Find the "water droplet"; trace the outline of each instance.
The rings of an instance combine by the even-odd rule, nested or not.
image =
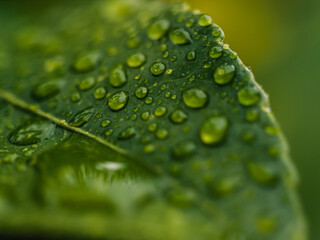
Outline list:
[[[102,126],[100,127],[104,127],[104,128],[109,126],[111,124],[111,120],[107,119],[105,120],[103,120],[100,125]]]
[[[250,109],[246,111],[246,120],[250,122],[255,122],[259,117],[259,112],[255,109]]]
[[[63,58],[59,57],[56,58],[48,59],[44,62],[44,70],[49,73],[60,74],[64,72],[65,70],[65,64]]]
[[[206,186],[207,186],[215,197],[224,197],[228,196],[233,193],[236,189],[239,183],[239,179],[238,179],[235,177],[220,177],[222,178],[213,179],[207,182]]]
[[[131,37],[133,38],[129,38],[127,42],[127,45],[128,47],[133,49],[139,47],[141,44],[141,40],[137,37]]]
[[[158,129],[155,134],[158,139],[162,140],[167,138],[169,134],[167,130],[162,128],[163,129]]]
[[[86,72],[92,71],[99,63],[101,59],[101,55],[98,53],[91,53],[86,55],[79,57],[81,58],[76,59],[74,63],[73,62],[73,67],[76,71],[81,73]]]
[[[170,22],[166,19],[162,19],[155,22],[151,25],[149,26],[148,31],[148,37],[153,40],[157,40],[163,37],[169,29],[170,25]]]
[[[158,117],[164,116],[167,112],[167,108],[162,106],[157,107],[154,111],[154,115]]]
[[[208,96],[206,92],[204,90],[196,88],[192,88],[184,90],[183,95],[183,100],[186,106],[197,109],[200,108],[204,107],[205,105],[208,101]]]
[[[120,133],[118,136],[118,140],[119,139],[123,140],[131,138],[137,134],[137,132],[135,128],[135,127],[130,126],[128,127],[121,132]]]
[[[166,66],[163,63],[159,62],[155,62],[157,63],[153,63],[150,67],[150,70],[153,75],[156,76],[162,75],[165,71],[166,70]]]
[[[106,95],[106,89],[104,87],[100,87],[96,89],[95,88],[94,95],[95,99],[103,99]]]
[[[260,96],[259,91],[251,87],[245,87],[238,91],[238,99],[239,103],[245,106],[251,106],[255,104],[260,100]]]
[[[230,59],[231,59],[235,60],[237,57],[238,56],[236,52],[232,51],[231,51],[229,55]]]
[[[186,158],[190,156],[195,153],[196,149],[196,146],[194,142],[190,141],[184,141],[177,144],[173,147],[172,153],[175,158]]]
[[[8,154],[2,158],[2,162],[7,163],[12,163],[16,161],[18,157],[18,154],[14,153],[10,153]]]
[[[77,113],[69,123],[71,126],[76,127],[80,127],[84,125],[84,124],[88,122],[94,113],[94,109],[93,107],[89,107]]]
[[[79,102],[81,99],[80,93],[75,91],[73,92],[72,93],[71,98],[72,102]]]
[[[65,85],[65,80],[61,79],[54,79],[56,80],[52,80],[45,82],[44,82],[38,85],[33,88],[31,93],[32,97],[38,100],[45,100],[53,97],[57,95]]]
[[[222,32],[220,28],[218,27],[214,27],[212,31],[212,35],[215,37],[220,37],[218,36],[222,35]]]
[[[150,112],[148,111],[146,111],[141,114],[141,118],[146,121],[147,120],[149,120],[150,114]]]
[[[144,152],[148,154],[153,153],[155,150],[155,146],[153,144],[149,144],[144,147]]]
[[[209,54],[211,58],[216,59],[222,56],[223,50],[223,48],[219,46],[215,46],[211,48],[209,52]]]
[[[158,124],[156,123],[152,123],[148,125],[148,130],[151,132],[155,132],[157,130],[158,126]]]
[[[146,104],[149,104],[153,103],[153,97],[147,97],[145,101]]]
[[[192,39],[190,33],[184,29],[182,28],[174,28],[176,29],[172,29],[169,34],[170,39],[174,44],[181,45],[185,45],[190,44],[192,43]]]
[[[212,18],[208,15],[205,14],[201,15],[198,19],[198,24],[201,26],[209,26],[212,22]]]
[[[128,57],[127,60],[127,65],[132,68],[136,68],[141,66],[145,63],[146,59],[146,56],[142,53],[134,53]]]
[[[187,119],[188,118],[188,114],[181,109],[179,108],[175,110],[171,113],[170,118],[170,119],[173,123],[180,124],[184,123]]]
[[[105,133],[106,136],[109,136],[113,134],[114,130],[112,129],[108,129]]]
[[[121,91],[119,92],[113,93],[109,98],[108,105],[110,109],[114,111],[118,111],[124,108],[126,105],[129,99],[129,96],[127,92]]]
[[[214,73],[214,79],[217,84],[222,85],[229,83],[233,78],[235,74],[235,66],[233,65],[222,65],[216,69]]]
[[[116,87],[121,87],[126,84],[127,80],[127,78],[124,66],[122,65],[124,64],[116,64],[111,70],[110,72],[109,81],[111,85],[111,86]]]
[[[78,87],[79,89],[83,91],[91,89],[94,85],[96,81],[95,81],[94,77],[87,77],[83,79],[79,82]]]
[[[276,135],[280,133],[280,128],[276,126],[268,125],[270,126],[266,126],[265,128],[265,132],[270,135]]]
[[[255,139],[255,137],[254,132],[253,132],[249,130],[245,131],[244,130],[241,134],[241,137],[244,142],[249,143],[253,143]]]
[[[8,141],[13,144],[17,145],[24,146],[35,144],[47,139],[49,139],[54,133],[55,129],[55,125],[48,121],[38,120],[31,122],[31,121],[24,124],[20,126],[11,133],[8,137]]]
[[[279,179],[278,176],[273,168],[262,163],[255,162],[251,161],[246,161],[246,168],[249,174],[253,180],[260,184],[269,186],[273,186],[278,183]]]
[[[224,116],[215,116],[207,119],[203,122],[201,128],[200,133],[200,137],[203,143],[208,145],[212,145],[217,144],[224,140],[227,134],[228,126],[228,121],[226,117]]]
[[[196,57],[196,52],[194,51],[192,51],[187,54],[187,59],[190,61],[194,60]]]
[[[148,89],[147,88],[142,86],[142,87],[137,88],[135,91],[135,96],[140,99],[142,99],[146,97],[148,93]]]

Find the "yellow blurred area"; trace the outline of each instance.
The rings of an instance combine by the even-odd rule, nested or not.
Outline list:
[[[226,37],[225,42],[229,44],[233,50],[237,52],[241,59],[247,64],[256,68],[261,68],[265,64],[269,63],[276,55],[280,55],[277,52],[282,50],[281,43],[283,38],[281,29],[282,29],[279,12],[276,8],[277,5],[269,1],[245,0],[230,0],[226,1],[210,0],[187,0],[192,9],[199,9],[201,12],[209,14],[213,18],[213,22],[221,27],[225,33]]]

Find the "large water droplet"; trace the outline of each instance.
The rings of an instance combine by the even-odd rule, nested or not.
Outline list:
[[[81,80],[78,85],[78,88],[83,91],[91,89],[94,85],[95,84],[95,80],[94,77],[89,77],[91,76],[87,77]]]
[[[122,65],[124,64],[117,64],[111,69],[109,79],[110,84],[114,87],[121,87],[126,84],[127,80],[127,78],[124,66]]]
[[[255,89],[252,87],[245,87],[240,90],[239,89],[238,96],[238,100],[240,103],[241,104],[245,106],[251,106],[257,103],[260,99],[260,95],[259,91]]]
[[[187,119],[188,117],[187,113],[186,113],[181,109],[179,108],[175,110],[171,113],[170,118],[170,119],[173,123],[180,124],[184,123]]]
[[[249,174],[253,180],[260,184],[268,186],[273,186],[278,183],[279,179],[277,174],[276,173],[275,169],[274,169],[269,166],[265,165],[266,164],[250,161],[246,161],[245,166],[246,164],[246,168]]]
[[[192,39],[190,33],[184,29],[182,28],[174,28],[176,29],[172,29],[169,34],[170,39],[174,44],[181,45],[185,45],[190,44],[192,43]]]
[[[175,158],[186,158],[192,155],[196,150],[196,146],[194,142],[190,141],[184,141],[177,144],[173,147],[172,153]]]
[[[94,113],[94,109],[93,107],[89,107],[77,113],[69,123],[71,126],[76,127],[80,127],[84,125],[84,124],[88,122],[93,115]]]
[[[208,101],[208,96],[206,92],[204,90],[196,88],[192,88],[184,90],[183,95],[183,100],[186,105],[187,106],[191,108],[195,108],[195,109],[204,107],[205,105]]]
[[[110,109],[114,111],[118,111],[124,108],[126,105],[129,99],[129,96],[127,92],[121,91],[119,92],[117,92],[111,95],[109,98],[108,104]]]
[[[155,22],[151,25],[149,26],[148,31],[148,37],[153,40],[157,40],[163,37],[169,29],[170,25],[170,22],[166,19],[162,19]]]
[[[163,63],[159,62],[155,62],[157,63],[153,63],[150,67],[150,70],[153,75],[157,76],[161,75],[165,72],[166,68],[166,67]]]
[[[208,15],[205,14],[201,15],[198,19],[198,24],[201,26],[209,26],[212,22],[212,18]]]
[[[118,136],[118,140],[119,139],[123,140],[131,138],[137,134],[137,132],[135,128],[136,127],[130,126],[128,127],[121,132],[120,133]]]
[[[127,65],[132,68],[136,68],[139,67],[144,64],[146,60],[146,56],[142,53],[135,53],[131,55],[127,58]]]
[[[233,78],[235,74],[235,66],[233,65],[222,65],[216,69],[214,73],[214,79],[217,84],[222,85],[229,83]]]
[[[228,121],[226,117],[224,116],[215,116],[207,119],[203,122],[201,128],[200,133],[200,137],[203,143],[209,145],[213,145],[221,142],[226,137],[228,128]]]
[[[50,138],[54,133],[55,129],[55,125],[52,123],[48,121],[40,120],[36,120],[38,121],[30,122],[26,123],[14,130],[8,137],[8,141],[13,144],[18,145],[25,146],[35,144],[42,141]]]
[[[38,85],[33,88],[31,93],[32,97],[38,100],[44,100],[48,99],[57,95],[65,85],[65,83],[66,83],[64,79],[54,79],[56,80],[52,80],[45,82],[44,82]]]
[[[76,71],[81,73],[84,72],[88,72],[93,70],[99,63],[101,59],[101,55],[98,53],[89,53],[89,54],[79,57],[81,58],[76,59],[73,65],[73,67]]]
[[[135,91],[135,96],[140,99],[142,99],[146,97],[148,93],[148,89],[145,87],[144,86],[137,88]]]

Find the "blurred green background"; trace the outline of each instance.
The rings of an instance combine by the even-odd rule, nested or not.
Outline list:
[[[273,0],[269,1],[257,0],[230,0],[226,1],[214,0],[188,0],[192,7],[200,10],[211,15],[215,23],[222,27],[226,36],[226,43],[230,44],[231,48],[236,51],[246,65],[251,66],[257,80],[263,87],[270,97],[272,109],[281,125],[290,145],[292,159],[295,163],[300,175],[300,183],[299,190],[310,228],[310,240],[320,240],[320,210],[319,206],[320,200],[320,176],[319,172],[320,166],[319,139],[320,133],[319,129],[320,109],[320,78],[319,74],[320,42],[320,0],[314,0]]]

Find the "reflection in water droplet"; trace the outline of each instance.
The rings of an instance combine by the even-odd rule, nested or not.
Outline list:
[[[150,70],[153,75],[156,76],[162,75],[165,71],[166,70],[166,66],[163,63],[159,62],[155,62],[157,63],[153,63],[150,67]]]
[[[55,125],[49,121],[37,120],[38,121],[29,122],[24,124],[13,131],[8,137],[8,141],[13,144],[17,145],[24,146],[35,144],[42,141],[50,138],[54,133],[55,129]]]
[[[148,31],[148,37],[153,40],[157,40],[163,37],[169,29],[170,25],[170,22],[166,19],[162,19],[155,22],[151,25],[149,26]]]
[[[108,105],[110,109],[114,111],[118,111],[124,108],[126,105],[129,99],[129,96],[127,92],[121,91],[119,92],[113,93],[109,98]]]
[[[146,56],[142,53],[135,53],[131,55],[127,58],[127,65],[132,68],[136,68],[139,67],[144,64],[146,60]]]
[[[245,106],[251,106],[257,103],[260,99],[260,95],[259,91],[251,87],[245,87],[238,91],[238,99],[239,103]]]
[[[208,101],[208,96],[206,92],[204,90],[196,88],[192,88],[184,90],[183,95],[183,100],[187,107],[194,108],[196,109],[204,107],[205,105]]]
[[[111,70],[110,72],[109,81],[111,85],[111,86],[116,87],[121,87],[126,84],[127,80],[127,78],[124,66],[122,65],[124,64],[116,64]]]
[[[222,65],[216,69],[214,73],[214,79],[217,84],[222,85],[229,83],[233,78],[235,74],[235,66],[233,65]]]
[[[94,113],[94,109],[93,107],[89,107],[77,113],[69,123],[71,126],[76,127],[80,127],[84,125],[84,124],[88,122]]]
[[[179,108],[175,110],[171,113],[170,118],[170,120],[174,123],[179,124],[183,123],[187,120],[188,116],[187,113],[186,113],[181,109]]]
[[[213,145],[219,143],[223,140],[224,140],[227,134],[228,126],[228,121],[226,117],[224,116],[215,116],[207,119],[203,122],[201,128],[200,133],[200,137],[203,143],[209,145]]]
[[[192,39],[190,33],[184,29],[182,28],[174,28],[176,29],[172,29],[169,34],[170,39],[174,44],[181,45],[185,45],[190,44],[192,43]]]

